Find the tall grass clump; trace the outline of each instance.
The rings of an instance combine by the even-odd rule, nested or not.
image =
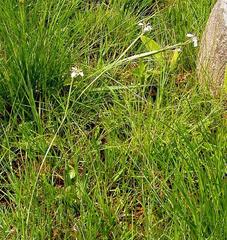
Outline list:
[[[108,61],[116,56],[117,51],[121,51],[125,42],[128,45],[130,40],[129,35],[133,36],[132,28],[127,23],[130,19],[131,23],[135,22],[137,16],[133,17],[129,17],[133,8],[127,12],[123,9],[119,8],[121,4],[113,2],[108,5],[101,3],[90,2],[79,1],[49,1],[3,1],[1,5],[1,83],[1,97],[9,111],[14,105],[16,109],[22,109],[33,119],[39,120],[38,114],[36,110],[41,102],[42,103],[52,95],[57,93],[63,88],[64,84],[67,80],[68,73],[71,67],[79,61],[80,65],[85,64],[89,66],[91,71],[94,71],[93,66],[98,63],[97,68],[104,60]],[[122,32],[127,31],[129,27],[126,39]],[[114,40],[114,34],[118,34],[118,38]],[[143,7],[149,5],[142,3]],[[29,112],[32,111],[32,118]],[[126,5],[135,6],[127,3]]]
[[[63,85],[63,80],[62,76],[68,67],[71,61],[71,54],[68,32],[68,19],[77,5],[75,1],[71,3],[67,11],[62,11],[68,6],[67,1],[4,1],[1,5],[1,48],[2,53],[1,72],[1,85],[4,90],[3,95],[7,100],[8,107],[14,107],[25,111],[26,116],[30,115],[30,119],[39,119],[37,111],[38,103],[41,103],[52,94],[57,92]]]

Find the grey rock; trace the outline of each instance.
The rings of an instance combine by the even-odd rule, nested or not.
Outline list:
[[[224,80],[224,76],[227,62],[227,0],[218,0],[211,12],[208,22],[201,41],[200,45],[200,49],[198,59],[198,73],[199,79],[202,84],[208,83],[208,86],[211,90],[214,95],[219,94],[222,88]]]

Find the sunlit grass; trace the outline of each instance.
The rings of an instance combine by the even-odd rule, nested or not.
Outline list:
[[[221,100],[213,98],[208,91],[197,83],[195,68],[197,48],[193,48],[193,44],[184,44],[176,66],[171,70],[167,64],[158,64],[154,57],[138,58],[139,54],[146,52],[146,48],[140,39],[141,29],[137,24],[142,21],[151,23],[152,30],[145,35],[152,38],[163,48],[168,48],[165,57],[171,56],[173,50],[170,46],[187,41],[186,34],[190,32],[199,37],[214,1],[153,1],[152,8],[150,1],[83,1],[79,0],[17,1],[2,0],[0,7],[0,191],[0,239],[165,239],[225,239],[225,199],[226,189],[225,184],[226,123],[224,107]],[[84,76],[71,75],[70,69],[75,66],[83,71]],[[128,60],[133,55],[133,61]]]

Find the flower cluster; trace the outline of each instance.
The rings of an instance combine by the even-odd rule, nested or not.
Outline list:
[[[192,42],[194,47],[198,47],[198,40],[197,36],[193,35],[195,34],[190,33],[189,32],[186,36],[191,39]]]
[[[152,27],[150,23],[145,23],[141,22],[138,24],[142,29],[142,33],[150,32],[153,28]]]
[[[76,66],[75,66],[71,68],[71,78],[75,78],[79,76],[83,77],[84,75],[83,71]]]

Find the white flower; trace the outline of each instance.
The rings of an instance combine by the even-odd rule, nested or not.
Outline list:
[[[195,37],[194,36],[194,35],[190,33],[189,32],[186,36],[189,38]]]
[[[197,36],[193,35],[195,34],[188,33],[186,36],[192,40],[193,44],[194,47],[198,47],[198,40]]]
[[[144,27],[143,31],[144,33],[149,32],[153,29],[152,28],[150,24],[148,24]]]
[[[152,27],[150,23],[146,23],[148,24],[140,22],[138,25],[142,28],[142,33],[150,32],[153,28]]]
[[[71,78],[75,78],[79,76],[83,77],[84,75],[83,71],[77,67],[75,66],[71,68]]]

